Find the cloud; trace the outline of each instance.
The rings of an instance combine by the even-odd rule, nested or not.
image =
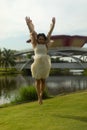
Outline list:
[[[24,36],[24,39],[27,39],[29,34],[28,33],[28,29],[25,22],[25,16],[30,16],[32,19],[35,25],[35,28],[37,32],[43,32],[47,33],[48,32],[51,21],[51,18],[55,16],[56,18],[56,24],[53,34],[59,35],[62,34],[67,34],[71,35],[75,34],[82,35],[87,35],[87,29],[86,31],[87,25],[87,4],[87,0],[47,0],[41,1],[43,0],[4,0],[0,0],[0,41],[5,41],[6,39],[9,43],[10,42],[10,39],[18,38],[22,42],[20,38]],[[0,46],[2,46],[2,43],[0,43]],[[8,38],[9,40],[7,40]],[[18,41],[19,43],[19,40]]]

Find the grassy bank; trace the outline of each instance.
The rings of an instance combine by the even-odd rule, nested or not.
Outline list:
[[[20,74],[22,73],[22,71],[18,71],[18,70],[14,68],[10,68],[4,69],[6,68],[0,68],[0,76],[5,75]]]
[[[30,103],[21,104],[4,108],[0,108],[0,130],[87,130],[87,91],[82,91],[84,92],[80,92],[69,94],[70,95],[57,96],[53,98],[45,100],[44,101],[43,105],[39,105],[37,102],[37,101]]]

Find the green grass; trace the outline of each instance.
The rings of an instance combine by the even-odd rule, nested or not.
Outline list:
[[[19,74],[23,72],[21,71],[16,70],[18,69],[12,68],[7,68],[7,71],[6,68],[0,68],[0,76],[5,75],[6,75]]]
[[[87,91],[81,91],[83,92],[71,93],[73,94],[63,95],[57,96],[53,98],[45,100],[44,101],[43,105],[39,105],[37,101],[29,103],[19,104],[20,105],[9,106],[4,108],[0,108],[0,130],[87,130]]]

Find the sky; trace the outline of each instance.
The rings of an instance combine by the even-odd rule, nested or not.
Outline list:
[[[37,33],[43,33],[47,34],[48,31],[51,23],[52,17],[55,17],[56,18],[56,22],[55,27],[53,31],[52,35],[76,35],[87,36],[87,0],[0,0],[0,49],[7,48],[5,49],[20,50],[24,50],[30,48],[32,48],[31,44],[26,43],[26,42],[29,38],[29,31],[25,21],[25,17],[27,16],[31,18],[35,26],[35,29]]]

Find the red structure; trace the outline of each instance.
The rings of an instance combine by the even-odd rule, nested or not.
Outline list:
[[[76,35],[72,36],[66,35],[54,35],[50,38],[55,42],[50,46],[53,47],[80,47],[81,48],[86,42],[87,44],[87,36],[80,36]]]

